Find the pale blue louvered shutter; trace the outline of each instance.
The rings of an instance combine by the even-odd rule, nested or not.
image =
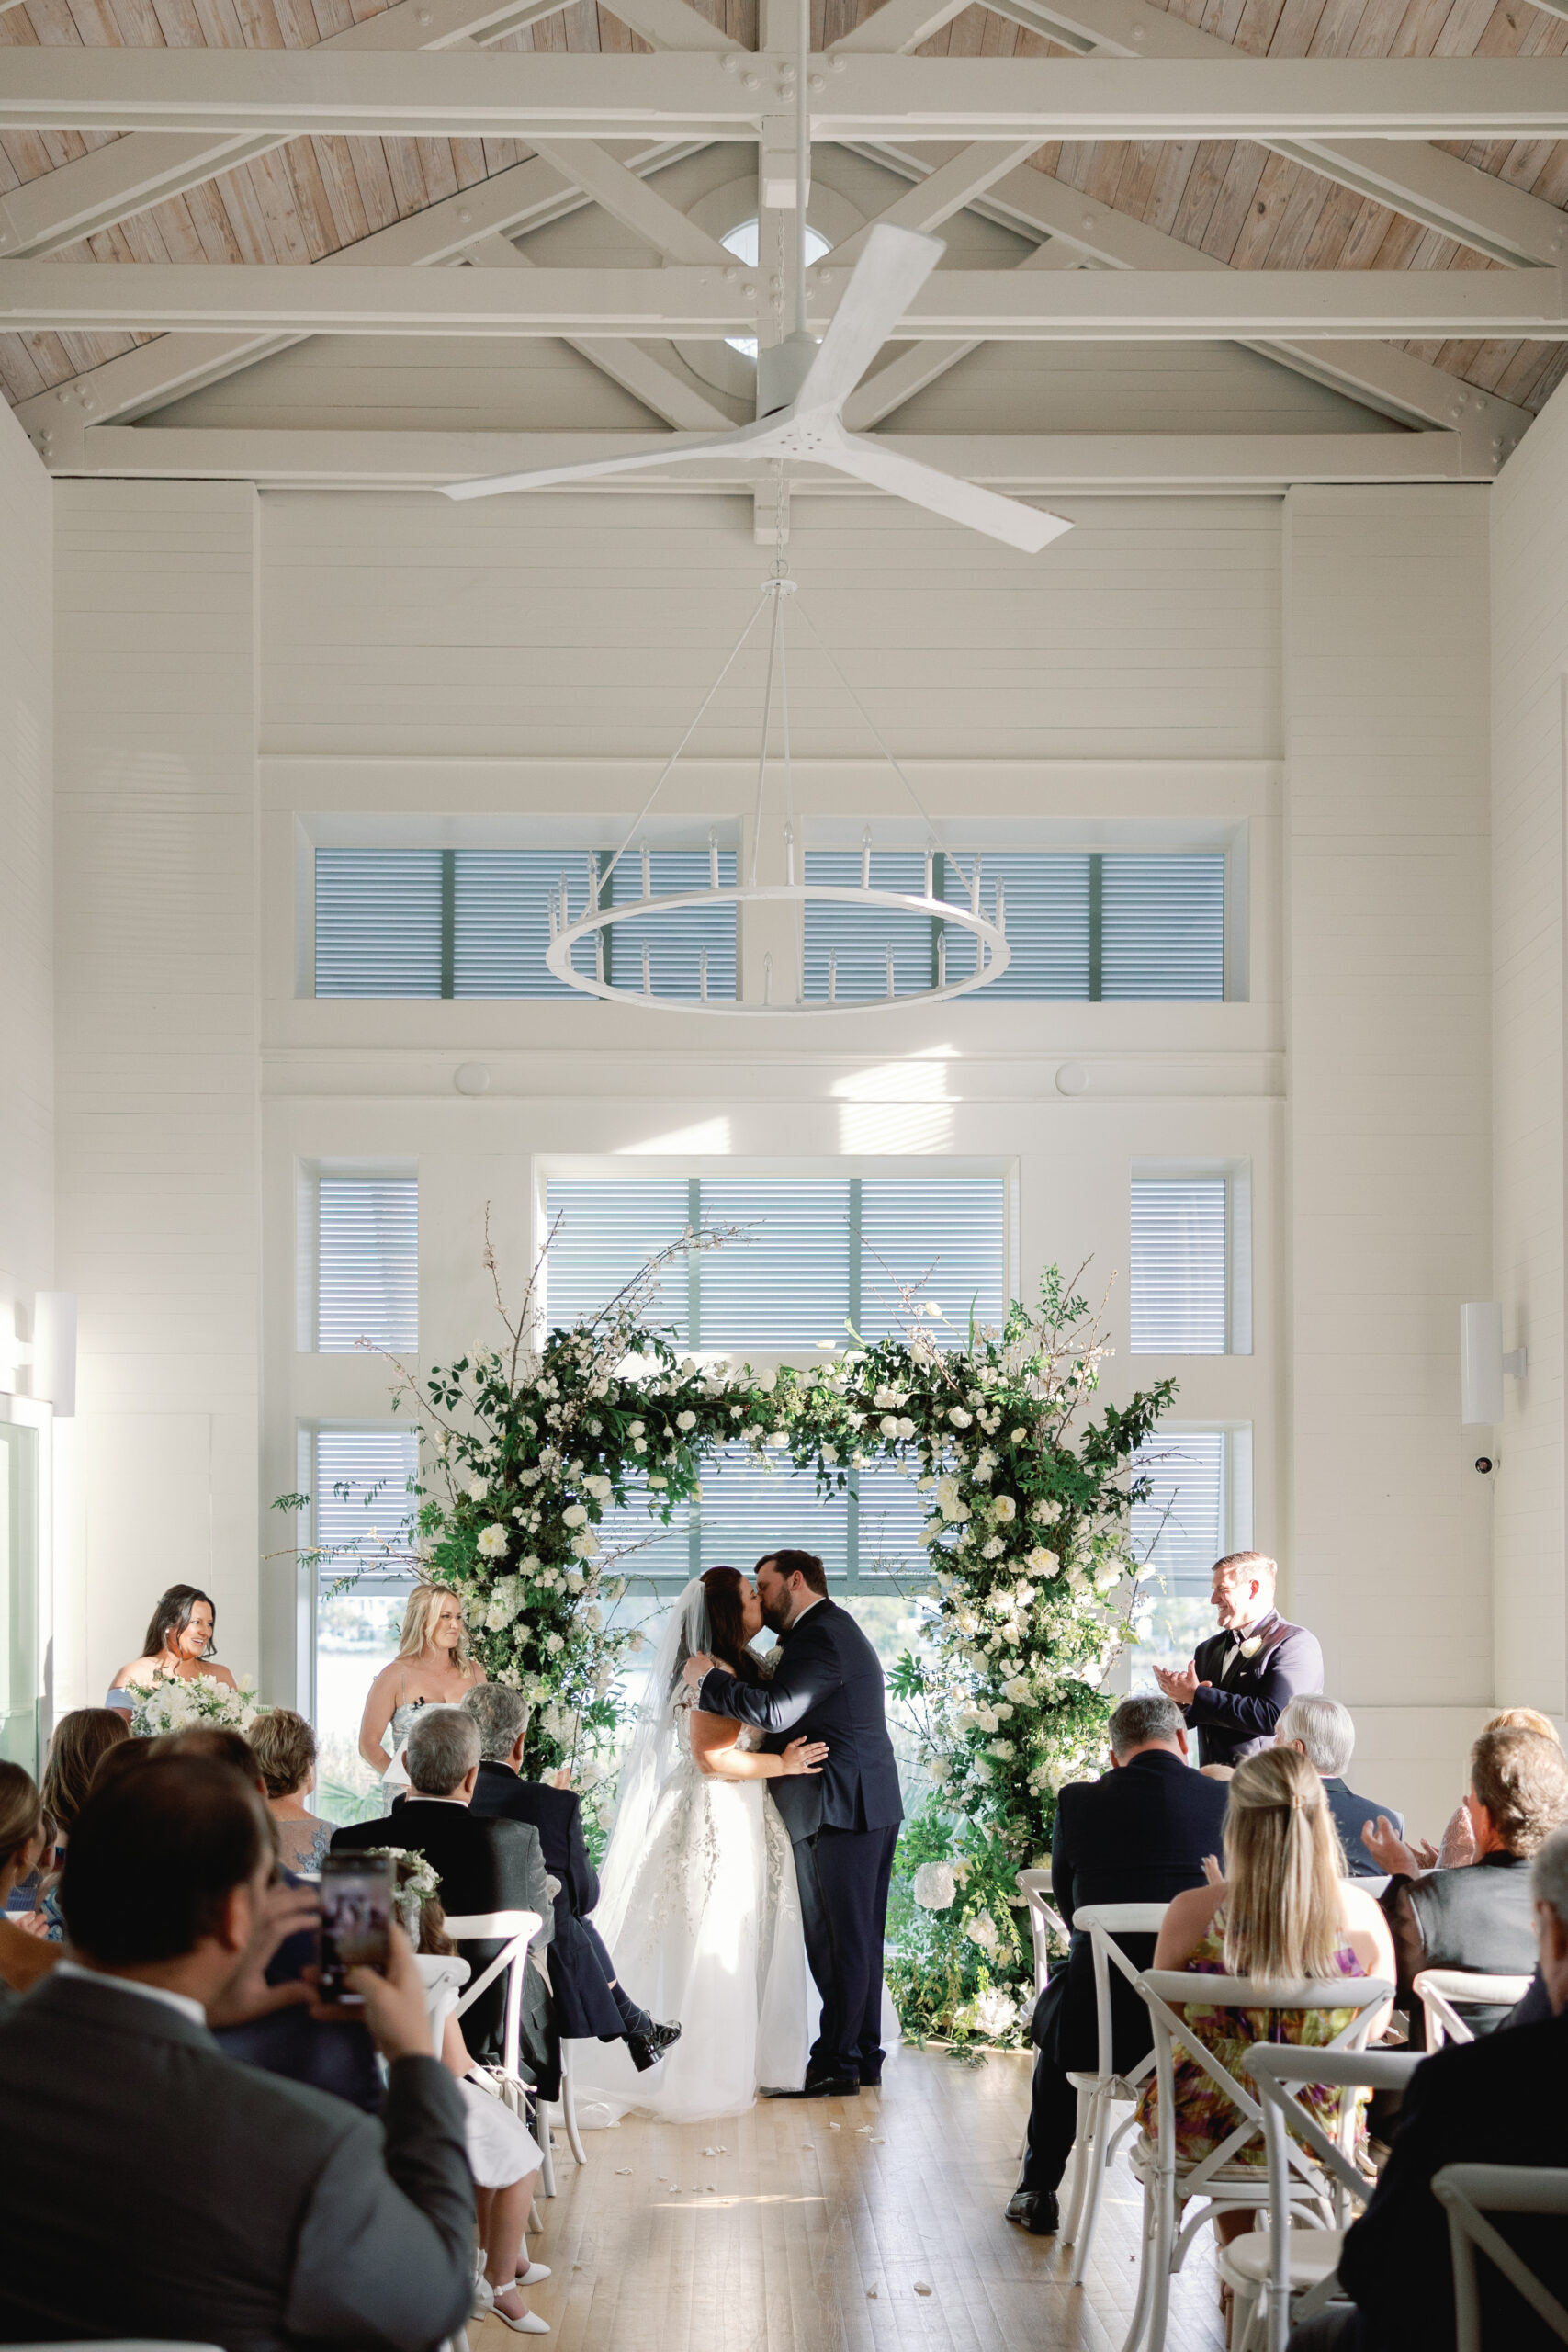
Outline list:
[[[400,1548],[411,1543],[418,1498],[408,1490],[417,1476],[417,1442],[412,1430],[317,1430],[312,1443],[314,1544],[335,1555],[321,1564],[320,1579],[323,1587],[347,1575],[376,1573],[402,1582],[382,1547]]]
[[[414,1178],[365,1179],[322,1175],[318,1181],[316,1351],[350,1351],[361,1341],[390,1351],[414,1350],[418,1340],[418,1187]]]
[[[321,847],[315,852],[314,989],[317,997],[397,998],[439,997],[443,992],[442,853],[438,851]]]
[[[923,1283],[925,1295],[943,1308],[943,1322],[931,1324],[931,1335],[941,1343],[964,1343],[971,1314],[977,1327],[1001,1326],[1006,1310],[1005,1188],[1000,1178],[910,1179],[866,1178],[859,1187],[859,1329],[868,1341],[896,1335],[909,1326],[899,1284]]]
[[[1224,857],[1223,853],[1151,854],[1114,854],[1100,858],[1100,997],[1102,1001],[1224,1000]]]
[[[1132,1548],[1136,1560],[1149,1560],[1162,1571],[1168,1591],[1187,1593],[1206,1592],[1213,1563],[1229,1549],[1227,1521],[1227,1438],[1224,1431],[1156,1432],[1134,1456],[1134,1472],[1150,1482],[1149,1498],[1134,1506],[1131,1522]]]
[[[672,910],[660,916],[617,922],[605,933],[608,979],[618,989],[642,989],[643,949],[647,945],[651,992],[657,997],[690,1002],[700,999],[702,959],[707,960],[707,992],[710,1000],[734,999],[738,989],[737,909],[732,901]],[[710,886],[710,861],[707,850],[654,849],[649,855],[651,888],[660,896],[706,890]],[[643,897],[642,854],[635,849],[620,857],[609,877],[608,904],[624,906]],[[716,853],[720,883],[732,887],[736,877],[736,852],[730,847]]]
[[[580,993],[550,972],[544,958],[549,943],[549,902],[564,879],[568,887],[570,913],[575,920],[587,905],[593,853],[528,849],[516,851],[461,850],[452,853],[453,995],[462,998],[576,999]],[[592,947],[581,944],[573,954],[576,967],[589,973],[593,969]]]
[[[699,1193],[705,1224],[741,1227],[745,1238],[704,1255],[697,1263],[701,1302],[700,1344],[708,1350],[809,1350],[827,1339],[846,1345],[845,1323],[851,1302],[851,1184],[848,1181],[720,1179],[703,1179]]]
[[[976,994],[991,1001],[1086,1001],[1090,993],[1090,856],[1077,854],[987,851],[977,855],[982,912],[994,915],[998,883],[1002,885],[1010,963],[1006,970]],[[960,861],[945,856],[941,862],[942,897],[953,902],[968,905],[976,854],[970,853]],[[947,928],[947,970],[953,978],[974,971],[974,936],[951,924]]]
[[[1223,1174],[1174,1177],[1134,1177],[1131,1187],[1130,1346],[1134,1354],[1224,1354],[1228,1348],[1228,1182]]]
[[[932,920],[886,908],[817,899],[807,902],[804,918],[804,996],[808,1002],[827,1001],[829,954],[835,958],[835,997],[838,1001],[865,1001],[886,998],[886,951],[893,950],[896,993],[904,995],[930,989],[935,984],[935,938]],[[924,888],[925,863],[922,852],[874,851],[871,861],[872,887],[919,894]],[[835,887],[858,887],[863,874],[859,851],[807,850],[805,858],[805,880]]]
[[[694,1189],[685,1179],[612,1180],[550,1178],[547,1193],[547,1229],[550,1237],[545,1272],[549,1327],[565,1328],[598,1314],[659,1250],[680,1239],[694,1214]],[[688,1259],[683,1253],[667,1269],[650,1319],[660,1327],[672,1326],[677,1344],[689,1346]]]

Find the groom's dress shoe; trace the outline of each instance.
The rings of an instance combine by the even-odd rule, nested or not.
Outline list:
[[[763,2095],[774,2098],[814,2098],[858,2096],[862,2085],[858,2075],[846,2076],[823,2075],[808,2078],[799,2089],[766,2089]]]
[[[634,2064],[639,2072],[648,2071],[660,2061],[666,2053],[681,2038],[682,2029],[680,2023],[655,2023],[648,2035],[633,2035],[628,2037],[628,2047]]]
[[[1034,2234],[1050,2236],[1058,2233],[1060,2225],[1057,2194],[1053,2191],[1030,2191],[1021,2188],[1016,2191],[1004,2210],[1006,2219]]]

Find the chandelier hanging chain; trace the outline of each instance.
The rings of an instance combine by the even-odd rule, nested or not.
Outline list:
[[[772,718],[773,681],[780,639],[783,598],[782,582],[770,580],[763,594],[772,600],[773,611],[769,637],[751,848],[750,880],[754,888],[759,881],[759,862]]]

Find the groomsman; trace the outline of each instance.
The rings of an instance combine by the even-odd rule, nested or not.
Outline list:
[[[1272,1743],[1279,1718],[1292,1697],[1323,1691],[1324,1671],[1320,1644],[1310,1632],[1281,1618],[1273,1604],[1278,1564],[1260,1553],[1246,1552],[1222,1557],[1213,1568],[1212,1599],[1221,1630],[1200,1645],[1185,1669],[1154,1669],[1162,1692],[1182,1709],[1187,1725],[1198,1731],[1200,1763],[1235,1766]]]

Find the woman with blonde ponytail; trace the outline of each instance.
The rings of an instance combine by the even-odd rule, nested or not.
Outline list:
[[[1156,1943],[1155,1968],[1253,1979],[1262,1985],[1359,1975],[1394,1979],[1393,1951],[1382,1913],[1367,1890],[1341,1875],[1342,1855],[1320,1777],[1303,1753],[1273,1747],[1244,1761],[1229,1782],[1223,1877],[1177,1896],[1169,1906]],[[1271,2011],[1203,2007],[1186,2004],[1187,2022],[1231,2075],[1243,2081],[1243,2054],[1258,2041],[1325,2044],[1350,2022],[1350,2010]],[[1242,2119],[1193,2059],[1178,2055],[1174,2068],[1178,2153],[1182,2159],[1201,2160],[1227,2137]],[[1339,2091],[1319,2086],[1304,2093],[1305,2103],[1330,2133],[1337,2124]],[[1139,2119],[1152,2134],[1156,2096],[1152,2080],[1143,2095]],[[1249,2214],[1221,2215],[1223,2238],[1250,2227]],[[1242,2150],[1235,2161],[1261,2166],[1266,2160],[1260,2141]],[[1386,2021],[1386,2009],[1372,2021],[1374,2038]]]

